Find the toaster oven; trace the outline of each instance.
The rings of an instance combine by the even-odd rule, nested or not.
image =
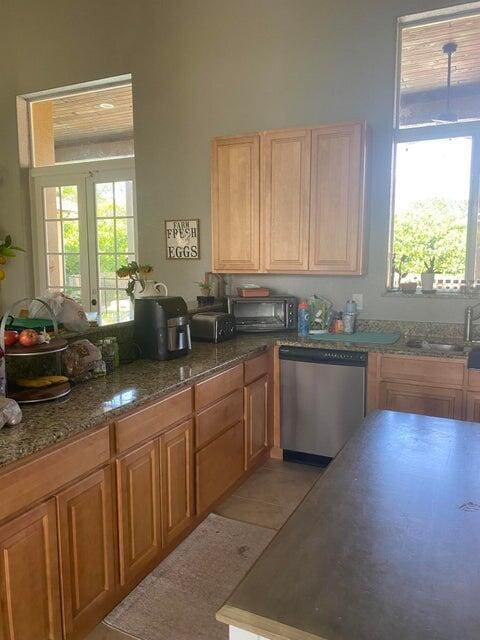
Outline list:
[[[250,297],[246,298],[237,296],[228,296],[228,312],[235,317],[237,332],[256,332],[277,331],[289,329],[295,329],[297,325],[297,299],[292,296],[284,296],[274,295],[266,297]]]

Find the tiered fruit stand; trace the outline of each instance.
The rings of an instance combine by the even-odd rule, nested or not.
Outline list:
[[[3,317],[0,327],[0,348],[4,351],[5,357],[0,364],[3,371],[0,371],[0,377],[5,379],[5,359],[12,357],[40,357],[55,354],[56,368],[58,375],[62,373],[61,353],[67,349],[68,345],[67,341],[58,335],[58,324],[51,308],[46,302],[38,298],[23,298],[12,304]],[[5,331],[8,320],[17,306],[25,302],[36,300],[46,308],[53,324],[53,336],[49,343],[37,344],[29,347],[18,344],[11,346],[5,347]],[[11,384],[7,380],[6,396],[15,400],[20,403],[32,403],[56,399],[67,395],[71,389],[69,381],[56,382],[44,387],[26,388]]]

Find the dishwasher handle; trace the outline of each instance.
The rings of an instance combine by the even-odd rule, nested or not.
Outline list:
[[[279,356],[281,360],[286,360],[313,363],[321,363],[343,365],[349,366],[366,367],[368,359],[368,353],[361,351],[352,351],[340,349],[305,348],[300,347],[281,346],[279,352]]]

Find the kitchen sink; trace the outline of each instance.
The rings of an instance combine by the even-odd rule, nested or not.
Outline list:
[[[426,340],[426,339],[411,338],[406,341],[406,346],[411,348],[420,349],[426,351],[433,351],[451,353],[451,352],[458,353],[463,353],[465,349],[464,345],[460,343],[452,343]]]

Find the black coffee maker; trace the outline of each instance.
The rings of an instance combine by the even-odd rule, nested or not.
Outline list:
[[[142,358],[165,360],[185,355],[191,350],[190,319],[185,301],[180,297],[167,297],[154,296],[135,299],[134,308],[134,340],[140,349]]]

